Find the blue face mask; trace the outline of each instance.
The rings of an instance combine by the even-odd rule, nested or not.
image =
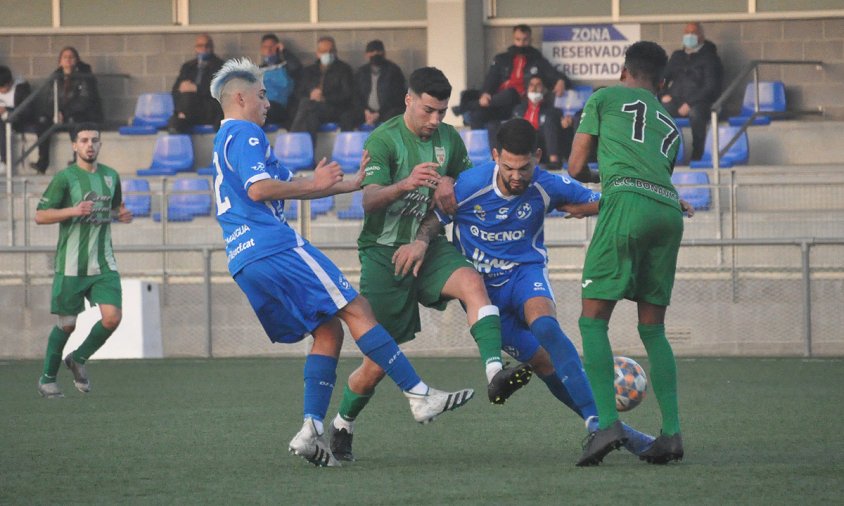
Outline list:
[[[684,35],[682,40],[685,47],[691,49],[698,47],[699,40],[697,35],[693,33]]]
[[[264,56],[263,59],[264,64],[269,65],[274,65],[278,63],[279,63],[279,57],[277,53],[268,56]]]
[[[204,52],[202,53],[198,53],[197,56],[198,61],[202,62],[206,61],[210,59],[211,53],[209,52]]]

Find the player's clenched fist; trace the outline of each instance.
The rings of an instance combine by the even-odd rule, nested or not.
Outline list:
[[[436,188],[441,176],[436,169],[440,166],[436,163],[432,162],[426,162],[416,165],[412,170],[410,175],[399,183],[399,187],[404,191],[411,191],[421,187]]]

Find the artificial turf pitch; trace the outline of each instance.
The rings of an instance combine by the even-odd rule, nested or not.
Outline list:
[[[303,359],[260,359],[92,361],[88,368],[93,389],[87,396],[74,390],[69,372],[63,367],[58,378],[67,398],[54,400],[38,398],[35,387],[41,364],[34,361],[0,361],[0,504],[404,504],[710,504],[835,504],[844,493],[844,359],[682,359],[678,362],[681,410],[686,456],[682,462],[665,466],[648,465],[622,450],[610,454],[598,468],[575,468],[585,431],[580,420],[552,397],[538,378],[502,406],[488,404],[479,360],[416,358],[412,360],[427,382],[439,388],[474,387],[477,395],[467,406],[441,416],[433,425],[416,425],[402,395],[386,380],[359,420],[353,446],[358,461],[336,469],[319,469],[287,453],[287,443],[300,427]],[[651,394],[642,404],[623,419],[648,433],[658,431],[657,403]],[[359,362],[351,358],[341,360],[329,418],[334,416],[346,376]]]

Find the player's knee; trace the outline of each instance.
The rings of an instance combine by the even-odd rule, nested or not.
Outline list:
[[[458,297],[462,302],[467,303],[475,301],[481,304],[488,304],[489,300],[483,280],[480,274],[472,268],[462,268],[455,272],[458,276],[456,280],[458,289]]]
[[[528,362],[537,374],[544,377],[555,373],[555,369],[548,353],[543,348],[539,348],[538,350]]]
[[[103,316],[102,321],[102,326],[107,329],[112,331],[117,329],[122,320],[122,315],[118,314],[114,315],[107,315]]]
[[[77,315],[58,315],[58,326],[63,332],[68,333],[72,333],[75,329],[77,319]]]

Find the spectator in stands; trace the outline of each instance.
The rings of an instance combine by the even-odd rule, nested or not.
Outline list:
[[[9,67],[0,66],[0,133],[3,137],[0,141],[0,158],[5,164],[6,160],[6,152],[5,131],[8,118],[14,111],[31,93],[31,88],[29,83],[19,77],[14,77]],[[46,128],[35,123],[34,119],[36,115],[34,102],[28,109],[19,113],[12,123],[13,131],[22,132],[25,127],[34,127],[39,136]],[[39,147],[39,161],[33,164],[34,168],[43,167],[46,171],[47,163],[42,163],[42,158],[49,159],[49,144],[43,142]]]
[[[524,24],[513,27],[513,44],[506,51],[495,56],[484,81],[483,88],[478,99],[465,102],[462,97],[460,106],[454,109],[455,114],[470,112],[470,125],[472,129],[488,128],[490,122],[498,123],[512,117],[514,109],[526,95],[525,76],[539,75],[547,88],[552,89],[555,96],[561,96],[570,83],[565,75],[555,69],[548,60],[543,57],[540,51],[531,46],[531,28]],[[491,134],[490,139],[494,138]]]
[[[355,104],[355,123],[373,127],[397,115],[404,113],[405,107],[404,97],[407,91],[407,82],[400,67],[386,58],[384,45],[382,41],[377,39],[368,42],[365,49],[366,56],[368,63],[358,68],[355,74],[356,99]]]
[[[90,65],[81,60],[78,52],[74,47],[66,46],[59,52],[59,67],[51,74],[50,79],[56,80],[58,84],[58,120],[60,124],[67,125],[86,122],[101,123],[103,119],[102,102],[98,91],[97,82]],[[53,92],[52,87],[46,87],[39,98],[40,102],[36,116],[37,130],[42,132],[53,124]],[[49,147],[50,139],[46,138],[42,144],[43,148],[39,152],[39,160],[31,167],[43,175],[49,164]]]
[[[541,77],[533,74],[528,80],[526,96],[514,110],[514,117],[523,118],[529,122],[539,134],[539,146],[542,151],[542,163],[546,164],[549,170],[560,170],[563,160],[567,159],[570,151],[573,137],[573,131],[570,120],[566,129],[563,128],[563,121],[562,112],[554,106],[553,99],[548,94]]]
[[[666,83],[661,100],[667,111],[675,117],[688,117],[693,135],[691,160],[699,160],[703,154],[706,135],[706,128],[711,106],[719,97],[721,90],[722,65],[715,44],[705,39],[702,25],[696,22],[686,24],[682,40],[683,48],[675,51],[670,57],[665,72]]]
[[[300,102],[291,130],[309,132],[314,140],[320,124],[330,122],[338,123],[341,129],[346,131],[355,129],[353,102],[354,98],[354,78],[352,68],[345,62],[337,58],[336,44],[332,36],[323,36],[318,39],[316,51],[317,61],[303,69],[301,81],[297,84],[297,92]]]
[[[281,125],[285,128],[289,128],[295,114],[296,107],[295,84],[300,76],[302,65],[300,61],[292,52],[288,50],[275,34],[269,33],[262,36],[260,49],[262,61],[260,67],[263,71],[263,80],[270,106],[267,116],[266,122]]]
[[[168,124],[168,130],[172,133],[188,133],[193,125],[211,124],[218,127],[222,117],[222,111],[218,102],[211,97],[210,90],[210,82],[214,75],[222,66],[223,62],[214,52],[213,39],[207,34],[199,34],[195,40],[195,48],[196,58],[189,60],[183,64],[172,88],[172,93],[174,101],[174,113]]]

